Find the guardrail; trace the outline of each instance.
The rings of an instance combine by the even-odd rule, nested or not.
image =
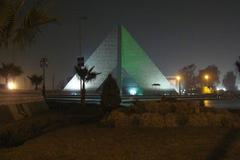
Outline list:
[[[25,93],[21,92],[2,92],[1,90],[0,95],[0,105],[18,104],[27,103],[35,102],[39,102],[44,101],[44,98],[42,96],[39,92],[23,92]]]

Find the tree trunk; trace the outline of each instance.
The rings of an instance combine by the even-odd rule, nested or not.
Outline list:
[[[38,85],[35,85],[35,90],[38,90]]]
[[[85,80],[82,80],[82,84],[81,95],[81,106],[85,106],[85,92],[86,94],[85,85]]]
[[[5,79],[5,84],[8,85],[8,76],[6,76]]]

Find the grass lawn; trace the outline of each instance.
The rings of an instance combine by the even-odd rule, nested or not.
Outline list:
[[[239,159],[240,155],[240,134],[238,130],[234,130],[219,128],[175,128],[170,129],[148,128],[107,128],[101,127],[95,124],[83,124],[64,128],[50,132],[36,138],[30,140],[18,147],[5,149],[0,149],[0,159],[3,160],[86,160],[131,160],[143,160],[176,159],[191,159],[195,160],[210,159],[219,159],[224,157],[224,159]]]

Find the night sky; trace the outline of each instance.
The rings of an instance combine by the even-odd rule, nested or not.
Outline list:
[[[83,50],[86,58],[92,53],[111,30],[119,24],[123,24],[129,31],[136,40],[148,54],[164,74],[168,76],[175,75],[177,70],[186,65],[194,63],[200,68],[213,64],[218,66],[222,74],[230,70],[234,70],[234,63],[240,54],[240,3],[235,3],[228,1],[221,2],[217,1],[193,1],[170,1],[161,2],[149,0],[145,2],[135,1],[118,1],[110,0],[102,1],[56,0],[50,6],[52,14],[58,18],[59,24],[52,24],[44,27],[41,36],[32,47],[24,51],[17,51],[12,50],[0,55],[3,62],[12,60],[11,52],[15,54],[14,62],[22,66],[26,75],[33,73],[41,73],[39,66],[39,61],[41,57],[46,56],[49,60],[49,65],[47,75],[48,87],[51,87],[51,79],[54,74],[57,83],[73,73],[73,67],[76,63],[76,58],[79,54],[79,18],[86,15],[89,19],[84,23]],[[25,81],[25,87],[29,85]]]

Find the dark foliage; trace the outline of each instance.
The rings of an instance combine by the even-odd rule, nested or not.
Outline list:
[[[217,66],[213,65],[210,65],[205,68],[201,70],[199,70],[198,81],[199,86],[204,86],[206,85],[212,88],[215,88],[217,84],[221,83],[220,82],[219,78],[220,72]],[[208,75],[209,77],[209,79],[207,80],[205,79],[205,75]]]
[[[226,89],[230,91],[235,91],[237,89],[236,84],[236,76],[233,71],[228,71],[230,72],[227,72],[223,79],[223,84]]]
[[[52,17],[50,17],[46,11],[46,1],[38,0],[34,3],[28,0],[1,0],[0,7],[0,47],[8,47],[11,45],[16,45],[20,47],[24,47],[31,43],[35,41],[36,37],[41,33],[41,27],[49,23],[56,21],[56,19]]]
[[[116,81],[111,75],[110,73],[107,78],[104,82],[103,84],[103,88],[101,98],[101,103],[102,107],[106,109],[106,110],[110,110],[119,106],[121,101],[120,96],[120,91]]]
[[[42,83],[43,79],[43,78],[40,74],[40,76],[34,74],[30,76],[28,76],[28,78],[31,82],[34,87],[35,85],[35,90],[38,90],[38,86]]]
[[[0,69],[0,75],[5,79],[5,83],[7,84],[9,80],[9,78],[14,78],[22,74],[23,72],[20,66],[17,66],[13,63],[2,63],[2,65]]]
[[[86,66],[84,67],[75,66],[75,71],[80,78],[80,86],[82,86],[81,91],[80,89],[81,94],[80,92],[81,98],[81,105],[85,105],[85,93],[86,95],[85,85],[86,83],[95,79],[96,79],[97,75],[101,73],[98,73],[92,70],[96,67],[94,66],[89,69]]]
[[[178,73],[181,77],[181,84],[185,90],[186,89],[188,91],[192,90],[192,89],[196,88],[196,78],[195,74],[196,68],[197,66],[195,64],[191,64],[189,65],[184,67],[178,71]]]

